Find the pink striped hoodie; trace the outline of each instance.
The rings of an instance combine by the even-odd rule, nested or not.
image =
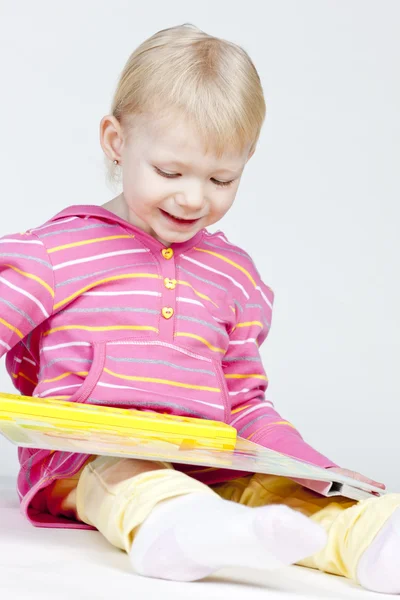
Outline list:
[[[0,355],[7,352],[6,365],[15,386],[22,394],[118,407],[126,407],[223,421],[235,427],[239,435],[265,446],[323,467],[331,467],[333,463],[310,447],[291,424],[280,416],[265,397],[268,381],[260,358],[259,347],[269,332],[274,294],[262,281],[253,262],[246,252],[229,242],[222,232],[212,234],[203,229],[188,242],[173,244],[168,249],[148,234],[102,208],[89,205],[69,207],[41,227],[0,239]],[[83,524],[41,513],[30,505],[34,496],[54,480],[78,472],[87,455],[19,448],[20,467],[18,488],[22,512],[37,526],[89,528]],[[243,474],[236,471],[201,469],[175,465],[180,469],[208,484],[229,480]]]

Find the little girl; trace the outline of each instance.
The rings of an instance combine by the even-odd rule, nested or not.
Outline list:
[[[109,164],[111,178],[122,178],[122,193],[102,207],[90,205],[71,206],[39,227],[0,239],[0,351],[7,354],[6,365],[16,387],[22,394],[212,419],[232,424],[241,436],[320,467],[341,469],[308,445],[292,425],[280,416],[265,398],[267,379],[258,351],[270,328],[273,295],[246,252],[227,240],[221,231],[211,235],[206,228],[220,220],[232,206],[245,165],[255,150],[265,114],[263,91],[256,69],[244,49],[187,25],[158,32],[133,52],[121,75],[110,113],[101,120],[101,144]],[[400,575],[396,558],[400,551],[400,495],[391,494],[359,503],[340,498],[332,502],[285,478],[156,462],[19,448],[18,490],[22,511],[36,527],[97,528],[113,545],[128,552],[134,571],[144,576],[191,581],[205,577],[224,566],[245,566],[268,569],[296,563],[352,578],[368,589],[400,593]]]

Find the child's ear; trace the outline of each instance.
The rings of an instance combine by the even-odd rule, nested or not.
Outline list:
[[[112,161],[116,159],[120,162],[123,143],[123,138],[121,126],[118,120],[113,115],[105,115],[100,122],[100,143],[103,150],[107,157]]]
[[[248,162],[255,152],[256,148],[255,146],[249,153],[247,160],[247,162]]]

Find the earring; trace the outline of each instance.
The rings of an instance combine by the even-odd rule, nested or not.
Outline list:
[[[116,159],[113,161],[114,165],[118,165],[118,160]]]

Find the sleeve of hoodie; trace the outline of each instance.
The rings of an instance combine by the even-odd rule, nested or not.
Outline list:
[[[273,291],[258,278],[248,301],[242,308],[238,315],[238,320],[230,335],[229,349],[223,359],[223,368],[231,402],[231,416],[230,425],[236,428],[239,436],[281,453],[324,468],[332,467],[337,465],[306,443],[296,428],[276,411],[271,401],[267,401],[265,397],[268,381],[261,359],[259,348],[266,338],[270,328],[273,300]]]
[[[0,357],[8,351],[50,316],[52,311],[54,295],[53,269],[46,250],[43,244],[33,233],[28,232],[20,234],[11,235],[0,238]]]

